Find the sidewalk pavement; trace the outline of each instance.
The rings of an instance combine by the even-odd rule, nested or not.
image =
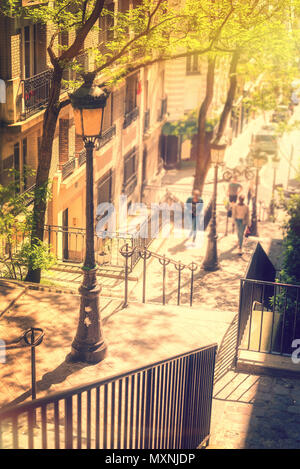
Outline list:
[[[299,423],[300,405],[300,379],[265,376],[250,375],[243,373],[237,373],[230,371],[215,385],[212,411],[211,434],[209,449],[300,449]]]
[[[130,300],[139,302],[136,307],[130,304],[129,308],[122,309],[123,299],[101,297],[101,309],[105,339],[108,344],[108,356],[102,363],[92,366],[81,364],[70,364],[65,361],[76,331],[79,311],[79,296],[75,294],[71,295],[29,290],[0,318],[0,337],[8,341],[15,339],[25,330],[31,327],[42,327],[45,332],[45,338],[42,345],[37,348],[37,371],[39,395],[59,390],[112,375],[165,358],[214,341],[221,343],[223,337],[238,312],[239,285],[256,242],[254,238],[247,240],[244,256],[240,257],[235,253],[236,235],[231,234],[219,240],[219,256],[221,269],[215,272],[205,272],[201,270],[195,280],[195,292],[194,307],[189,309],[189,289],[187,285],[183,288],[181,298],[183,307],[174,307],[177,301],[177,272],[170,272],[167,278],[167,307],[157,306],[161,301],[161,288],[162,282],[161,267],[157,261],[152,261],[147,271],[147,302],[152,302],[157,304],[141,305],[141,281],[136,285],[131,293]],[[1,384],[0,406],[12,401],[16,403],[30,398],[30,355],[27,349],[9,351],[6,364],[0,364]],[[169,238],[160,248],[160,252],[187,263],[191,261],[201,261],[202,253],[185,247],[183,243]],[[278,260],[280,243],[276,243],[278,225],[265,222],[260,225],[261,241],[274,262]],[[185,279],[183,274],[182,279],[184,285]]]

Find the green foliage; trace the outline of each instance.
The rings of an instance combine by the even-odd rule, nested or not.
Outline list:
[[[187,114],[181,119],[177,121],[167,122],[164,125],[161,132],[165,135],[170,135],[181,136],[183,140],[189,139],[192,140],[193,136],[197,134],[198,130],[198,123],[197,110],[193,110]],[[218,121],[217,117],[206,121],[206,131],[209,132],[213,131]]]
[[[0,185],[0,263],[1,275],[8,278],[19,279],[23,280],[29,267],[47,270],[55,263],[55,257],[49,251],[49,246],[45,243],[38,241],[32,246],[30,242],[30,236],[32,229],[33,219],[30,204],[34,196],[38,198],[40,193],[41,197],[45,197],[45,192],[39,188],[36,193],[30,190],[19,194],[19,173],[14,170],[10,170],[10,182],[5,186]]]
[[[300,284],[300,194],[294,194],[289,199],[283,200],[282,204],[287,214],[287,219],[284,225],[285,236],[284,239],[283,266],[280,277],[283,282],[288,283]]]

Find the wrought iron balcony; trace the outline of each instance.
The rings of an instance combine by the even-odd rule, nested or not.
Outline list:
[[[51,69],[45,71],[24,80],[22,80],[23,88],[23,106],[22,119],[25,119],[42,109],[47,103],[49,98],[50,88],[50,84],[53,72]]]
[[[123,127],[124,129],[128,127],[132,122],[136,120],[139,114],[139,108],[137,107],[135,108],[129,112],[125,114],[124,119]]]
[[[86,161],[86,151],[84,147],[80,152],[78,156],[78,162],[80,168]]]
[[[74,172],[76,165],[76,158],[74,158],[66,162],[62,167],[62,180],[64,180],[70,175]]]
[[[28,206],[32,204],[34,200],[34,193],[36,185],[36,184],[33,185],[23,191],[22,195],[25,195],[25,202],[26,206]]]
[[[115,124],[112,126],[104,132],[99,140],[99,148],[101,148],[105,145],[115,136],[116,132],[116,126]]]
[[[144,132],[145,134],[148,130],[150,126],[150,109],[147,109],[144,114]]]

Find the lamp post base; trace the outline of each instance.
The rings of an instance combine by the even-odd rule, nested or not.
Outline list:
[[[72,344],[71,352],[67,357],[69,361],[77,362],[79,361],[94,364],[102,361],[105,357],[107,349],[102,336],[99,305],[100,287],[97,282],[96,275],[96,269],[92,269],[84,272],[84,278],[83,283],[79,289],[81,298],[79,322],[77,332],[74,340]]]
[[[213,238],[215,239],[208,239],[208,243],[207,248],[206,255],[205,259],[203,263],[203,269],[206,271],[214,271],[219,270],[220,267],[218,262],[217,247],[217,237]]]

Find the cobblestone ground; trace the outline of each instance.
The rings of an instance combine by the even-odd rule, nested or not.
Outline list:
[[[300,380],[275,377],[259,376],[230,372],[215,385],[212,415],[211,437],[209,448],[232,449],[300,449],[299,419],[300,415]]]

